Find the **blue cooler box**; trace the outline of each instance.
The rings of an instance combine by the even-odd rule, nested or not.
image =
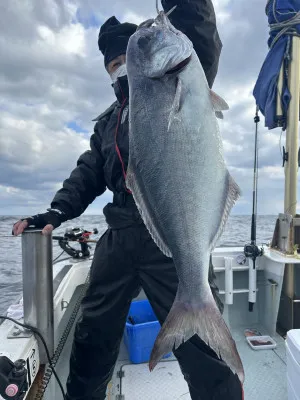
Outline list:
[[[155,341],[160,329],[160,325],[148,300],[132,301],[127,320],[124,335],[124,341],[129,353],[130,362],[137,364],[149,361],[151,352]],[[170,357],[171,353],[168,353],[164,358]]]

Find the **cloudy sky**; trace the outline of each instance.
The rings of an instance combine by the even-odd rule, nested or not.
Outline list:
[[[104,69],[102,56],[98,50],[97,41],[99,27],[110,16],[115,15],[119,20],[137,23],[155,15],[155,1],[125,0],[1,0],[0,9],[0,215],[27,215],[43,211],[48,207],[56,191],[75,166],[78,156],[89,147],[89,137],[93,130],[93,119],[108,107],[114,99],[109,77]],[[225,156],[230,170],[242,189],[244,195],[232,211],[236,214],[251,214],[254,143],[254,122],[255,105],[252,91],[267,50],[268,25],[264,11],[265,0],[214,0],[219,30],[223,45],[219,71],[214,90],[228,101],[230,107],[225,120],[220,124],[224,145]],[[283,211],[283,170],[281,166],[280,144],[280,130],[266,131],[262,118],[259,147],[260,157],[258,210],[260,214],[275,214]],[[111,194],[107,192],[92,204],[85,213],[92,214],[101,213],[103,207],[111,198]]]

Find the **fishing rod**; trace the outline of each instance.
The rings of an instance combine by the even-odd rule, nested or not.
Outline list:
[[[260,120],[259,113],[259,109],[257,105],[254,120],[256,126],[255,131],[255,140],[254,163],[253,181],[252,204],[251,233],[251,240],[250,244],[246,244],[244,248],[244,255],[250,259],[249,268],[249,295],[248,299],[249,303],[249,311],[252,312],[254,304],[256,301],[256,286],[257,276],[256,261],[257,257],[263,255],[263,249],[259,249],[256,244],[257,234],[257,204],[258,182],[258,127]]]

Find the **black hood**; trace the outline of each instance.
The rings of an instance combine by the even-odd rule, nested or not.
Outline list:
[[[105,67],[115,58],[123,54],[126,54],[127,47],[130,36],[136,31],[137,25],[129,23],[120,23],[114,15],[101,26],[98,39],[98,46],[100,50],[104,56],[104,61]]]

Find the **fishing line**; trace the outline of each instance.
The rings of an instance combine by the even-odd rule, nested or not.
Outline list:
[[[20,235],[16,236],[12,235],[0,235],[0,238],[13,238],[11,239],[17,238],[21,238],[21,236]],[[51,262],[56,263],[61,256],[65,253],[65,250],[64,250]],[[69,259],[72,257],[68,257],[66,258],[59,261],[64,261]]]
[[[177,5],[176,5],[170,9],[166,14],[165,12],[165,16],[169,17],[168,16],[177,8]],[[160,14],[159,5],[159,4],[158,0],[156,0],[156,8],[157,14]]]
[[[4,237],[7,238],[21,238],[21,236],[7,235],[0,235],[0,238]]]
[[[62,255],[63,253],[64,255],[65,250],[63,250],[53,261],[53,263],[57,261]]]
[[[158,0],[156,0],[156,10],[158,15],[160,12],[159,8],[159,4]]]

